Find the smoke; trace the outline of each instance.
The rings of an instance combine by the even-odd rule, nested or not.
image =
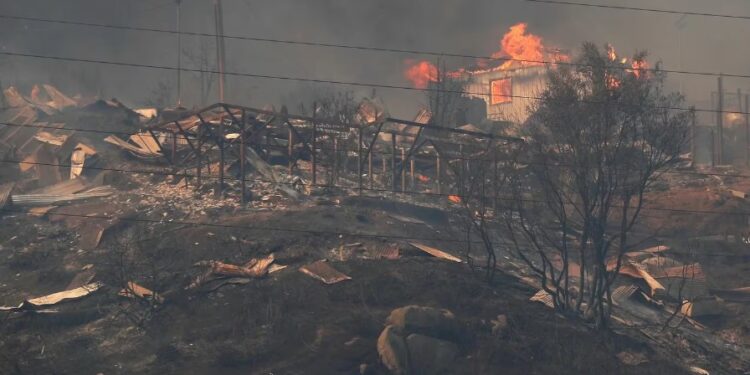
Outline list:
[[[528,22],[529,31],[543,38],[545,45],[575,51],[583,41],[614,44],[621,54],[631,54],[638,50],[648,50],[650,61],[662,61],[666,68],[709,72],[750,73],[750,53],[744,47],[748,21],[694,16],[687,16],[681,29],[676,25],[681,16],[494,0],[408,0],[351,1],[341,0],[275,0],[223,0],[225,34],[409,49],[415,49],[487,56],[498,49],[499,39],[512,24]],[[227,71],[408,86],[403,74],[403,61],[426,56],[299,46],[232,40],[226,40]],[[176,35],[110,30],[66,25],[0,20],[0,48],[6,51],[162,65],[176,66]],[[161,81],[175,88],[176,72],[0,56],[0,82],[25,87],[31,84],[48,82],[58,85],[64,92],[115,97],[133,105],[144,103]],[[176,27],[175,0],[27,0],[0,2],[0,13],[26,16],[171,29]],[[305,93],[316,92],[297,82],[227,76],[227,101],[258,107],[268,104],[279,104],[282,98],[313,102]],[[750,4],[742,0],[725,0],[719,4],[698,0],[625,1],[621,0],[595,0],[599,3],[667,9],[750,15]],[[213,33],[213,6],[210,0],[182,0],[182,30]],[[704,107],[716,85],[714,77],[671,75],[670,84],[675,90],[682,86],[690,101]],[[411,118],[425,98],[423,93],[398,90],[376,89],[394,115]],[[183,103],[201,105],[199,77],[186,71],[183,75]],[[183,37],[183,48],[195,54],[202,50],[212,65],[214,57],[213,38]],[[750,80],[725,79],[727,90],[750,89]],[[449,68],[473,64],[473,59],[443,58]],[[372,88],[337,86],[340,90],[352,90],[363,95],[371,95]],[[195,61],[183,60],[183,67],[196,68]],[[286,103],[293,109],[299,103]]]

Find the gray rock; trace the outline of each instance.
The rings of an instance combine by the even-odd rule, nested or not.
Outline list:
[[[444,373],[452,364],[458,353],[458,348],[455,343],[418,334],[412,334],[407,337],[406,341],[408,349],[410,367],[412,375],[431,375]]]

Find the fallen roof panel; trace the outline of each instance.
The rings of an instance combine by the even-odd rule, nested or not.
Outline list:
[[[426,253],[438,258],[460,263],[463,261],[461,259],[443,251],[423,244],[415,242],[408,242],[413,246],[421,250]]]
[[[69,300],[79,299],[92,293],[101,288],[103,284],[98,282],[89,284],[73,289],[55,293],[48,295],[36,298],[26,300],[23,304],[29,304],[35,307],[48,306],[57,304]]]
[[[84,192],[73,194],[56,195],[44,194],[36,194],[14,195],[11,197],[13,204],[20,206],[46,206],[59,203],[76,201],[109,196],[114,193],[114,189],[109,186],[100,186]]]
[[[332,267],[324,260],[320,260],[310,264],[300,267],[299,270],[304,273],[327,284],[333,284],[347,280],[351,280],[351,277],[338,271]]]

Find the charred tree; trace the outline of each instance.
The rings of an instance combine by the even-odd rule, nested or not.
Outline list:
[[[511,214],[506,215],[507,228],[518,254],[538,275],[544,290],[551,295],[555,306],[560,309],[580,313],[593,319],[599,328],[607,327],[612,286],[622,264],[624,253],[631,247],[630,233],[639,220],[648,188],[660,175],[674,166],[688,139],[691,110],[680,110],[684,98],[664,91],[665,74],[658,69],[644,70],[645,53],[638,54],[630,61],[618,58],[612,50],[602,50],[591,44],[584,44],[575,66],[556,66],[548,71],[548,86],[531,110],[532,114],[521,130],[526,139],[523,168],[519,167],[513,179]]]

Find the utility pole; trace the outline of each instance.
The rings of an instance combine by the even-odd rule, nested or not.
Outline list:
[[[675,22],[675,27],[677,28],[678,32],[679,69],[682,71],[683,69],[683,32],[687,24],[687,19],[688,15],[684,14]],[[680,78],[680,93],[685,97],[684,86],[684,73]]]
[[[181,12],[180,14],[182,0],[176,0],[176,13],[177,35],[177,106],[178,108],[182,106],[181,99]]]
[[[718,76],[718,96],[717,98],[718,104],[716,122],[717,120],[717,165],[724,165],[724,158],[723,123],[724,96],[723,87],[723,75]]]
[[[746,162],[746,166],[750,167],[750,107],[750,95],[745,94],[744,99],[744,109],[745,115],[744,113],[745,125],[745,140]]]
[[[221,2],[221,0],[214,0],[214,11],[215,19],[216,41],[217,64],[219,75],[218,80],[219,102],[224,102],[224,90],[225,86],[224,71],[224,61],[225,57],[223,31],[223,12]]]

